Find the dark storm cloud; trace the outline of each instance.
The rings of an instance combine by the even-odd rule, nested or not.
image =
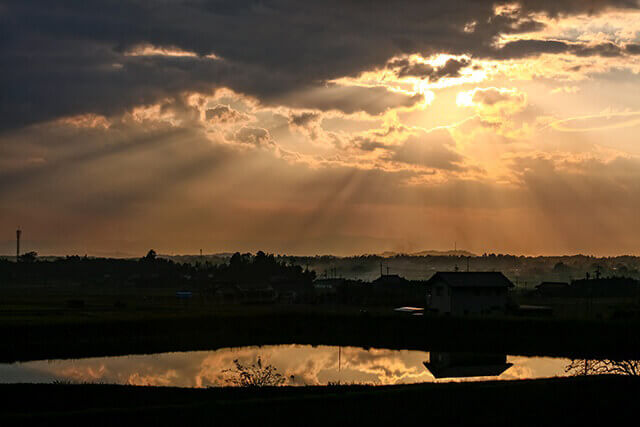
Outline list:
[[[493,6],[505,1],[443,0],[425,2],[416,0],[359,2],[347,1],[305,2],[289,0],[235,1],[167,0],[162,2],[114,1],[85,2],[75,1],[24,0],[19,2],[3,2],[0,11],[0,68],[3,74],[0,83],[0,128],[11,128],[66,115],[89,112],[112,114],[134,105],[153,102],[181,91],[206,91],[222,85],[256,97],[266,104],[293,103],[298,92],[312,92],[317,96],[296,102],[298,107],[379,113],[394,106],[415,103],[418,99],[398,99],[386,106],[378,102],[370,109],[371,98],[383,94],[378,88],[361,102],[344,100],[360,93],[324,96],[319,93],[327,81],[339,77],[356,75],[364,70],[382,66],[392,57],[418,52],[426,55],[443,52],[479,56],[496,55],[492,43],[499,34],[529,31],[542,27],[527,13],[546,12],[552,15],[586,12],[596,13],[608,7],[636,7],[636,2],[620,0],[590,0],[520,1],[522,12],[494,15]],[[145,44],[161,47],[172,47],[195,53],[197,57],[127,56],[128,51]],[[464,27],[473,21],[473,32],[465,32]],[[223,60],[204,58],[211,53]]]
[[[365,112],[375,115],[380,114],[391,108],[404,107],[409,107],[424,100],[423,94],[409,95],[404,93],[392,92],[382,86],[373,87],[353,86],[345,86],[334,84],[329,84],[320,87],[306,88],[294,93],[289,93],[284,96],[276,98],[272,101],[297,108],[309,108],[323,110],[337,110],[347,113]]]
[[[360,137],[356,137],[353,141],[354,145],[359,149],[365,151],[373,151],[377,149],[384,149],[388,146],[385,143],[368,138]]]
[[[470,65],[471,61],[467,59],[462,59],[458,60],[451,57],[442,67],[435,67],[428,64],[420,63],[412,63],[407,59],[399,59],[392,61],[388,64],[389,68],[395,69],[396,75],[401,78],[404,77],[418,77],[423,79],[427,79],[431,81],[436,81],[446,77],[459,77],[462,69]]]
[[[576,43],[569,43],[562,41],[550,40],[523,39],[509,42],[490,55],[498,59],[507,59],[520,58],[544,54],[554,54],[567,53],[582,57],[594,56],[609,57],[614,57],[621,56],[626,52],[634,55],[634,45],[627,45],[623,47],[611,42],[600,43],[596,44]]]
[[[639,55],[640,53],[640,44],[627,44],[625,47],[626,52],[633,55]]]
[[[553,54],[564,53],[569,50],[569,45],[566,43],[561,41],[545,40],[518,40],[507,43],[493,54],[494,57],[499,59],[516,58],[524,57],[532,55],[536,55],[544,53],[549,53]]]
[[[308,125],[317,121],[320,117],[319,113],[307,112],[302,112],[304,113],[290,115],[289,120],[289,124],[296,126],[304,127]]]
[[[593,45],[580,46],[576,46],[572,49],[572,53],[578,56],[593,56],[612,57],[621,56],[623,53],[623,48],[611,42],[601,43]]]
[[[521,7],[524,12],[543,12],[548,14],[553,17],[565,14],[584,13],[593,14],[598,13],[610,7],[623,8],[637,8],[639,3],[635,0],[517,0],[516,3]],[[507,1],[502,1],[501,4],[510,3]]]

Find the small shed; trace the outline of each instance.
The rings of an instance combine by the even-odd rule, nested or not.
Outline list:
[[[565,297],[570,295],[571,289],[569,283],[563,282],[555,282],[545,281],[536,286],[535,293],[540,296],[549,297]]]

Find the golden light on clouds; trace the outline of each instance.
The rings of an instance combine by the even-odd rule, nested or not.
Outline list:
[[[197,53],[193,52],[186,51],[176,47],[160,47],[145,43],[143,44],[137,45],[128,50],[124,54],[127,56],[159,56],[182,57],[197,57]]]
[[[215,10],[185,9],[176,1],[156,8],[137,2],[146,30],[127,32],[109,25],[126,18],[108,7],[95,19],[102,24],[100,36],[74,32],[74,15],[31,34],[29,7],[14,10],[17,33],[31,35],[9,39],[0,138],[0,192],[3,202],[2,224],[12,230],[16,221],[40,238],[39,252],[141,252],[151,246],[166,252],[249,250],[308,253],[362,253],[396,249],[447,249],[453,240],[470,250],[536,253],[581,252],[604,254],[637,252],[640,230],[636,212],[640,209],[640,147],[635,139],[640,122],[638,94],[640,69],[640,10],[628,2],[558,2],[483,3],[474,1],[411,3],[412,7],[378,10],[376,5],[351,5],[359,12],[332,15],[330,31],[307,31],[327,26],[316,4],[304,3],[305,14],[293,17],[285,6],[276,13],[250,9],[230,20]],[[608,238],[582,230],[607,229]],[[167,18],[188,16],[188,26]]]
[[[587,115],[554,121],[548,125],[558,131],[569,132],[581,132],[600,131],[617,129],[630,128],[640,125],[640,111],[632,111],[620,112],[606,111],[599,114]]]

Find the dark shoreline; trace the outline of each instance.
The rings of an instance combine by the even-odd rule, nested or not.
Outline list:
[[[26,321],[4,319],[0,324],[0,362],[74,358],[198,350],[212,350],[217,348],[273,344],[335,345],[378,348],[453,351],[496,352],[515,355],[548,356],[579,358],[640,359],[640,323],[633,321],[566,320],[556,319],[415,317],[394,314],[362,313],[355,310],[325,311],[318,309],[284,308],[274,307],[243,307],[244,312],[220,313],[182,313],[118,316],[90,316],[65,319],[37,318]]]
[[[640,391],[640,381],[637,377],[597,376],[469,383],[427,384],[376,387],[358,386],[187,389],[158,387],[104,385],[27,384],[0,385],[0,392],[7,397],[0,401],[0,421],[5,425],[47,425],[63,423],[74,425],[112,425],[116,423],[199,425],[222,423],[240,425],[317,425],[367,423],[427,422],[431,425],[544,425],[548,424],[577,425],[610,424],[636,416],[636,397]]]

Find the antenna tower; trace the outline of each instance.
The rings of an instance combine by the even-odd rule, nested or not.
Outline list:
[[[20,261],[19,260],[20,252],[20,242],[22,231],[22,230],[18,228],[16,231],[16,262]]]

